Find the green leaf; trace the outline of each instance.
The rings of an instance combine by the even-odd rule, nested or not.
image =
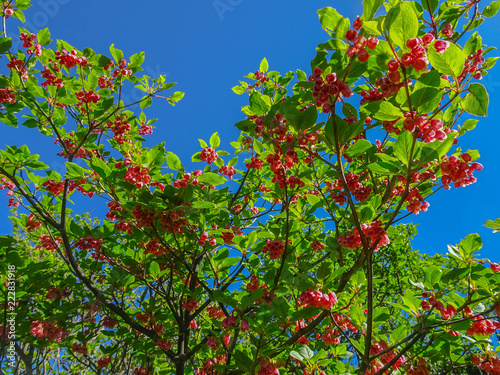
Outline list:
[[[300,349],[298,351],[301,356],[306,359],[312,359],[314,356],[314,352],[306,345],[301,345]]]
[[[467,56],[473,54],[479,50],[482,46],[482,39],[478,34],[477,32],[474,32],[465,45],[463,49],[464,55]]]
[[[251,131],[255,126],[254,123],[249,120],[244,120],[240,121],[234,125],[236,128],[242,131],[247,132]]]
[[[23,23],[25,23],[25,17],[24,12],[20,11],[21,10],[16,10],[12,15],[13,18],[17,18],[18,19]],[[17,6],[17,1],[16,4]]]
[[[228,163],[228,167],[233,166],[235,166],[237,163],[238,159],[237,155],[236,157],[231,158]]]
[[[259,71],[262,73],[266,73],[268,71],[269,67],[268,63],[266,58],[263,58],[261,62],[259,67]]]
[[[418,80],[417,80],[413,91],[410,97],[413,109],[418,111],[418,113],[427,113],[432,111],[437,108],[444,93],[439,89],[441,77],[438,71],[434,70],[425,74]]]
[[[393,150],[394,148],[394,154],[399,160],[405,164],[408,164],[412,156],[411,151],[413,142],[413,138],[412,134],[408,131],[402,131],[399,136],[397,140],[394,145]]]
[[[175,82],[167,82],[169,83],[164,83],[161,88],[162,92],[163,91],[167,90],[173,87],[178,84]]]
[[[65,164],[67,169],[66,176],[71,179],[72,178],[84,179],[86,173],[85,169],[74,163],[70,162],[66,162]]]
[[[455,134],[450,133],[444,141],[437,140],[430,143],[424,145],[421,152],[420,159],[420,166],[426,163],[434,160],[439,159],[447,153],[451,148],[453,144],[455,138]]]
[[[12,113],[7,112],[3,113],[0,112],[0,122],[4,124],[9,126],[16,127],[17,129],[18,122],[17,117]],[[16,75],[15,73],[14,77],[18,77],[17,73]]]
[[[96,157],[90,163],[92,168],[95,172],[99,174],[99,176],[105,179],[109,176],[110,176],[112,172],[106,162]]]
[[[456,44],[450,43],[448,47],[445,52],[441,53],[438,52],[432,47],[428,49],[428,58],[432,66],[439,72],[448,76],[452,76],[456,80],[461,73],[465,62],[465,56],[461,48]]]
[[[348,31],[350,25],[349,20],[343,17],[334,9],[330,7],[325,7],[325,8],[318,10],[319,19],[322,26],[325,31],[335,33],[338,39],[343,39]]]
[[[149,272],[152,277],[153,275],[153,278],[156,278],[160,273],[161,272],[159,264],[155,261],[152,261],[150,264],[149,268]]]
[[[469,92],[461,103],[462,108],[469,113],[473,115],[480,116],[487,116],[487,112],[489,101],[488,93],[483,85],[479,83],[470,83],[468,90]]]
[[[258,156],[264,152],[264,147],[261,141],[256,138],[255,138],[253,142],[253,148],[255,151]]]
[[[363,0],[363,18],[364,22],[369,21],[373,18],[377,11],[380,7],[383,4],[384,0]]]
[[[291,357],[296,359],[302,362],[303,360],[304,362],[304,357],[297,352],[292,350],[290,353],[290,355]]]
[[[412,7],[405,2],[399,2],[390,9],[386,17],[385,28],[389,30],[389,34],[390,38],[395,44],[404,49],[406,48],[406,43],[409,39],[417,37],[419,26],[418,18]]]
[[[169,104],[170,104],[173,106],[175,106],[175,103],[179,102],[184,96],[186,94],[183,92],[177,91],[173,93],[168,99]]]
[[[254,114],[258,116],[263,115],[270,109],[272,103],[270,97],[266,95],[261,94],[260,92],[256,91],[250,95],[250,107]]]
[[[361,119],[356,122],[352,124],[349,124],[337,115],[335,118],[338,129],[339,138],[341,143],[345,143],[349,141],[353,138],[357,136],[362,132],[364,125],[364,121],[365,120]],[[333,134],[326,133],[327,137],[329,136],[333,136]],[[328,127],[329,121],[327,124],[327,129],[333,127]],[[334,142],[331,143],[334,144]]]
[[[152,102],[152,98],[149,96],[145,96],[141,99],[140,104],[140,109],[142,110],[150,106],[151,106]]]
[[[133,54],[130,58],[129,68],[131,68],[139,66],[143,63],[145,59],[145,55],[144,52],[138,52],[140,53]]]
[[[460,130],[464,130],[468,131],[473,130],[476,126],[479,120],[473,119],[469,119],[465,121],[461,127]]]
[[[319,280],[324,280],[329,278],[332,274],[334,266],[332,262],[328,261],[325,261],[321,263],[321,264],[318,268],[317,272],[317,276]]]
[[[184,169],[180,160],[179,157],[172,152],[167,152],[166,158],[167,166],[172,170],[180,171],[184,170]]]
[[[316,122],[318,115],[318,113],[315,107],[316,106],[311,106],[297,116],[296,123],[297,126],[299,130],[305,130],[313,126]]]
[[[469,234],[460,242],[459,247],[459,252],[462,258],[466,262],[472,258],[473,253],[481,249],[483,244],[481,238],[478,234]]]
[[[110,47],[110,52],[114,59],[116,63],[120,64],[122,59],[124,55],[122,51],[114,47],[114,45],[113,43]]]
[[[500,231],[500,218],[497,218],[495,221],[489,220],[483,225],[487,227],[488,228],[493,229],[493,233],[499,233]]]
[[[407,335],[407,331],[405,326],[404,325],[400,325],[400,326],[394,329],[391,333],[390,338],[390,342],[394,343],[398,343],[400,340],[404,339]]]
[[[51,41],[51,37],[50,32],[48,28],[44,28],[37,33],[37,40],[40,45],[48,45]]]
[[[3,37],[1,38],[0,39],[0,53],[3,53],[7,51],[11,48],[12,44],[12,38],[8,37]]]
[[[433,266],[428,267],[424,268],[423,273],[424,271],[424,285],[429,289],[434,289],[434,285],[438,283],[440,281],[442,274],[441,270],[437,267]]]
[[[18,9],[25,10],[32,6],[31,1],[32,0],[19,0],[15,1],[15,7]]]
[[[381,35],[381,32],[379,28],[380,24],[376,21],[364,21],[363,24],[363,29],[365,30],[372,35]]]
[[[273,302],[271,306],[271,310],[275,316],[283,320],[286,320],[290,308],[288,303],[285,298],[280,296],[273,299]]]
[[[482,15],[485,17],[492,17],[497,14],[497,13],[500,8],[500,1],[492,1],[490,5],[486,6],[483,10]]]
[[[371,171],[377,174],[382,175],[388,175],[386,176],[397,174],[399,170],[399,168],[393,164],[392,163],[384,162],[380,161],[380,162],[373,163],[368,165],[367,168]]]
[[[238,95],[244,94],[246,91],[246,89],[244,87],[240,86],[234,86],[232,89],[232,91]]]
[[[381,121],[390,121],[395,120],[402,117],[401,110],[396,107],[392,104],[388,102],[384,101],[379,101],[375,102],[368,102],[362,105],[359,111],[365,113],[369,116]]]
[[[361,139],[357,141],[353,145],[349,147],[345,153],[348,157],[356,157],[364,153],[368,150],[373,146],[370,142],[364,139]]]
[[[365,315],[361,307],[356,304],[353,304],[350,309],[350,316],[354,325],[359,328],[363,328],[363,323],[365,320]]]
[[[196,201],[192,203],[191,207],[198,209],[210,209],[215,207],[215,204],[211,202],[201,201]]]
[[[307,194],[306,197],[306,199],[311,206],[313,206],[319,203],[321,200],[322,199],[317,196],[312,194]]]
[[[216,149],[219,147],[220,143],[220,138],[217,131],[211,137],[209,143],[210,141],[210,147],[215,150]]]
[[[213,185],[218,185],[223,184],[226,180],[224,177],[215,173],[208,172],[199,176],[198,179],[201,182]]]
[[[439,0],[428,0],[426,1],[422,1],[422,5],[424,9],[431,12],[433,14],[439,4]]]
[[[360,218],[361,222],[370,222],[373,218],[375,215],[375,209],[369,204],[364,204],[360,210]]]
[[[234,357],[237,362],[239,363],[238,366],[243,366],[248,370],[251,368],[249,367],[252,363],[252,361],[245,353],[241,351],[236,349],[234,353]]]

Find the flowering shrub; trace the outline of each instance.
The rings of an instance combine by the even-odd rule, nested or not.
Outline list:
[[[127,57],[112,45],[109,57],[59,41],[52,50],[49,29],[35,33],[20,29],[21,50],[13,52],[11,35],[0,38],[0,47],[8,73],[0,77],[0,120],[4,126],[24,126],[50,139],[66,168],[62,175],[51,169],[24,145],[0,149],[0,186],[13,213],[13,235],[0,237],[1,275],[7,275],[7,263],[17,266],[17,304],[3,303],[0,341],[3,352],[14,339],[19,371],[32,374],[41,362],[59,373],[106,374],[341,374],[404,374],[459,373],[477,368],[492,374],[500,373],[500,361],[490,337],[499,331],[499,264],[476,256],[483,243],[476,233],[466,237],[445,256],[426,257],[411,249],[412,225],[396,225],[402,218],[430,211],[429,196],[441,189],[462,188],[475,182],[481,167],[477,150],[460,150],[460,136],[473,129],[477,120],[463,120],[463,113],[486,117],[489,100],[485,87],[478,82],[496,62],[475,30],[479,16],[491,17],[499,7],[495,5],[480,10],[478,0],[461,4],[433,0],[388,2],[365,0],[363,14],[351,22],[329,6],[318,11],[320,22],[330,39],[320,45],[309,70],[285,73],[270,71],[266,58],[233,92],[249,95],[249,105],[243,108],[244,118],[235,125],[241,132],[231,153],[222,149],[218,133],[200,144],[200,151],[191,158],[200,168],[191,172],[163,143],[147,149],[142,143],[155,129],[143,111],[158,97],[174,105],[184,94],[170,91],[174,84],[140,75],[144,52]],[[30,1],[2,1],[3,19],[21,16]],[[135,84],[145,96],[134,104],[120,101],[124,84]],[[6,312],[16,309],[16,338],[8,338]],[[91,217],[84,202],[89,198],[101,205],[104,214]],[[4,280],[3,292],[7,297],[11,281]],[[464,32],[455,31],[467,15]],[[1,370],[11,365],[1,357]],[[500,222],[486,224],[498,231]]]

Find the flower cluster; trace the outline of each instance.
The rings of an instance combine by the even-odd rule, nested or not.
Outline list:
[[[352,94],[352,91],[346,83],[337,77],[336,73],[330,73],[323,79],[321,75],[324,72],[319,68],[314,68],[314,76],[310,76],[309,80],[315,82],[312,93],[313,98],[316,100],[316,107],[322,107],[323,113],[330,113],[331,96],[338,96],[337,101],[341,100],[339,94],[341,94],[348,99]]]
[[[385,230],[382,226],[382,221],[378,220],[367,225],[366,223],[361,225],[362,231],[366,238],[369,246],[373,246],[376,241],[377,245],[374,251],[377,251],[380,247],[388,245],[390,241]],[[339,236],[338,241],[340,245],[347,249],[355,249],[362,246],[362,242],[357,228],[345,236]]]
[[[471,362],[480,369],[485,371],[489,374],[494,375],[500,375],[500,360],[495,354],[490,352],[490,353],[481,356],[475,355],[471,355]]]
[[[59,247],[60,243],[62,240],[62,238],[55,238],[54,240],[49,236],[45,235],[41,235],[39,238],[40,240],[40,244],[36,246],[37,251],[38,250],[42,249],[42,248],[46,250],[53,251],[57,248]]]
[[[109,121],[107,122],[107,126],[111,129],[114,135],[114,139],[120,144],[124,144],[124,137],[129,134],[128,133],[131,129],[131,125],[127,120],[126,118],[120,116],[116,116],[114,120],[115,121]],[[128,142],[131,143],[130,139]]]
[[[174,182],[173,187],[176,188],[186,188],[190,183],[193,187],[198,185],[198,180],[196,177],[200,176],[203,172],[201,170],[197,170],[192,173],[194,174],[188,173],[184,174],[182,179],[176,179]]]
[[[310,246],[313,250],[315,252],[317,252],[322,250],[326,247],[319,241],[315,241],[311,243]]]
[[[285,247],[285,242],[277,239],[272,240],[267,238],[266,243],[266,244],[263,248],[263,253],[265,253],[269,252],[271,261],[272,260],[279,260],[284,251]]]
[[[219,173],[220,173],[227,176],[229,178],[227,179],[232,179],[232,176],[236,174],[236,172],[233,167],[234,166],[224,166],[219,169]]]
[[[406,209],[416,215],[419,214],[420,211],[425,212],[427,211],[430,205],[427,201],[425,201],[417,188],[413,188],[409,193],[407,198],[406,199],[407,204],[408,202]]]
[[[306,291],[301,293],[298,304],[305,307],[316,307],[325,309],[330,310],[337,302],[337,297],[334,292],[324,293],[318,290],[314,291],[311,288]]]
[[[446,132],[442,130],[444,123],[441,119],[436,119],[428,120],[427,116],[423,115],[415,119],[415,112],[411,113],[407,112],[404,115],[405,119],[403,123],[403,128],[413,133],[417,128],[419,133],[418,137],[425,142],[429,143],[435,140],[443,141],[446,137]]]
[[[0,103],[7,103],[12,104],[16,103],[16,97],[14,92],[9,88],[3,88],[1,89],[0,90]]]
[[[43,87],[54,86],[58,88],[62,88],[63,86],[63,80],[62,78],[58,78],[57,75],[51,72],[48,67],[44,67],[44,69],[41,73],[41,76],[46,80],[40,84]]]
[[[64,48],[61,52],[57,51],[55,52],[56,60],[59,64],[69,69],[78,65],[84,68],[87,64],[87,58],[83,56],[77,56],[77,51],[73,50],[69,53]]]
[[[35,220],[35,216],[32,212],[28,217],[27,219],[26,228],[28,231],[29,232],[36,230],[42,227],[42,222]]]
[[[390,350],[381,356],[376,360],[371,363],[371,372],[367,372],[367,374],[374,374],[381,369],[396,356],[396,352],[394,350]],[[370,351],[370,355],[374,356],[388,349],[389,345],[383,340],[375,341],[371,346]],[[392,366],[393,369],[396,370],[406,362],[406,357],[403,355],[398,358],[398,359]]]
[[[86,345],[87,344],[82,344],[74,342],[72,346],[72,349],[74,353],[79,353],[85,355],[89,354],[88,353],[88,349]]]
[[[260,363],[260,368],[257,374],[260,375],[279,375],[280,373],[278,369],[276,368],[274,363],[270,361],[264,360],[263,359]]]
[[[204,231],[200,237],[198,243],[200,246],[204,246],[209,236],[208,232]],[[212,237],[209,241],[210,246],[215,246],[216,244],[216,239]]]
[[[128,76],[132,74],[132,70],[127,68],[126,69],[127,63],[128,62],[124,59],[122,59],[119,66],[113,71],[112,76],[113,77],[115,78],[119,76],[120,75],[124,76]]]
[[[217,160],[218,156],[217,152],[213,149],[209,147],[205,147],[202,151],[200,155],[200,160],[205,161],[206,161],[208,165],[209,165]]]
[[[254,85],[254,87],[259,87],[261,83],[264,83],[269,81],[269,78],[265,76],[265,73],[258,70],[255,73],[255,77],[254,77],[257,82]]]
[[[154,239],[146,243],[144,246],[145,249],[144,254],[148,254],[150,253],[155,255],[156,256],[160,256],[164,254],[168,253],[168,251],[165,247],[160,245],[159,243],[159,239],[158,238],[154,238]]]
[[[136,221],[136,226],[139,228],[151,228],[155,220],[155,212],[151,210],[149,210],[138,205],[133,209],[132,213]]]
[[[97,362],[97,369],[100,370],[107,367],[111,362],[111,358],[108,356],[104,356],[106,357],[99,358]]]
[[[481,48],[475,53],[468,56],[461,74],[456,81],[461,82],[465,79],[467,74],[472,74],[475,79],[480,80],[482,77],[481,70],[481,66],[485,61],[483,54],[484,50]]]
[[[38,339],[46,339],[49,341],[54,341],[60,344],[70,333],[70,331],[58,326],[55,321],[40,321],[36,320],[31,322],[30,333]]]
[[[77,106],[80,108],[83,104],[94,103],[98,103],[100,99],[100,95],[95,92],[92,90],[88,91],[82,90],[80,91],[75,93],[75,95],[78,101]]]
[[[12,56],[10,59],[10,63],[7,64],[7,66],[11,71],[14,70],[18,72],[23,80],[27,80],[28,78],[28,71],[23,60],[17,59],[16,57]]]
[[[123,179],[128,182],[134,185],[137,189],[141,189],[149,184],[151,180],[151,178],[148,173],[149,173],[149,169],[145,167],[137,166],[133,166],[128,169]]]
[[[346,173],[345,178],[348,189],[357,201],[363,202],[370,196],[372,189],[371,187],[363,185],[360,181],[367,177],[367,174],[360,175],[353,173]],[[347,202],[347,197],[341,180],[337,178],[333,183],[329,182],[327,184],[327,188],[330,192],[331,196],[335,203],[342,205]]]
[[[425,359],[421,357],[417,360],[418,362],[415,368],[412,364],[407,370],[407,374],[410,375],[430,375],[430,371],[427,367],[427,363]]]
[[[246,163],[246,167],[249,169],[253,169],[262,170],[264,163],[262,160],[257,157],[253,156],[252,155],[250,162],[251,163]]]
[[[358,30],[360,30],[362,26],[362,22],[358,16],[353,22],[353,29],[348,30],[346,33],[346,39],[351,43],[347,51],[347,56],[350,57],[356,55],[359,61],[363,63],[367,61],[370,55],[368,51],[364,48],[366,47],[373,50],[377,47],[378,43],[378,39],[374,37],[366,38],[358,35]]]
[[[413,38],[408,40],[406,45],[411,51],[402,55],[401,59],[401,63],[407,68],[413,66],[416,72],[426,70],[429,63],[427,56],[427,46],[434,40],[434,36],[431,34],[427,34],[422,38]]]
[[[194,312],[199,306],[199,304],[197,300],[196,299],[192,299],[188,301],[185,299],[184,298],[182,304],[182,308],[183,308],[191,312]]]
[[[454,306],[450,305],[449,304],[446,308],[441,301],[438,301],[434,295],[430,295],[426,292],[422,292],[422,297],[424,298],[421,302],[421,306],[423,310],[430,310],[431,306],[440,312],[441,316],[445,319],[450,319],[457,315],[457,311]]]
[[[159,220],[162,225],[161,228],[162,230],[166,230],[170,233],[182,233],[186,225],[188,225],[188,222],[182,212],[170,210],[171,211],[165,211],[159,216]]]
[[[56,182],[52,180],[45,181],[42,185],[47,191],[55,196],[57,196],[64,192],[64,183],[63,181],[59,182]]]
[[[23,31],[20,35],[19,39],[24,42],[23,43],[23,47],[25,48],[33,48],[33,41],[38,37],[34,34],[28,34],[24,32]],[[33,55],[34,52],[36,56],[41,56],[42,54],[42,48],[40,44],[35,44],[34,49],[34,51],[30,49],[27,50],[26,53],[28,55]]]
[[[61,298],[70,296],[72,293],[71,289],[68,287],[62,289],[54,286],[50,288],[45,297],[47,300],[54,299],[61,299]]]
[[[500,322],[487,319],[480,315],[473,318],[472,326],[467,330],[467,334],[471,336],[484,336],[491,335],[495,333],[497,329],[500,329]]]
[[[473,172],[482,170],[483,166],[479,163],[475,162],[469,165],[468,163],[472,160],[469,154],[464,153],[459,157],[453,155],[449,157],[445,156],[443,161],[441,162],[440,166],[442,173],[441,181],[445,189],[450,189],[449,183],[453,183],[454,187],[463,187],[474,183],[477,179],[473,176]]]

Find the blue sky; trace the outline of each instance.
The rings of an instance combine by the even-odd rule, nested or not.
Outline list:
[[[221,148],[231,149],[229,143],[237,138],[238,132],[233,124],[245,118],[239,109],[246,104],[247,97],[235,95],[231,90],[247,73],[256,71],[262,58],[266,56],[271,69],[283,72],[300,69],[310,72],[310,61],[315,54],[315,46],[329,37],[321,28],[316,11],[326,6],[332,6],[352,21],[362,10],[361,1],[239,0],[134,1],[130,0],[112,1],[40,0],[26,12],[27,28],[34,32],[48,26],[54,39],[62,39],[80,49],[91,47],[98,53],[109,54],[109,46],[113,43],[128,56],[141,50],[146,53],[145,74],[150,76],[167,75],[167,81],[180,83],[175,88],[187,94],[175,108],[158,99],[147,112],[148,118],[159,118],[150,145],[165,141],[167,149],[179,155],[187,167],[193,153],[200,151],[198,137],[207,140],[213,132],[218,131],[222,140]],[[500,235],[482,226],[486,220],[500,217],[500,200],[497,196],[500,168],[497,154],[500,131],[497,118],[500,114],[500,68],[494,68],[482,81],[490,93],[490,106],[487,118],[481,118],[476,129],[460,139],[459,145],[464,149],[479,149],[484,170],[476,173],[479,182],[471,186],[439,192],[431,198],[429,211],[409,218],[419,225],[419,235],[415,238],[414,246],[427,253],[446,252],[446,244],[456,244],[469,233],[477,232],[483,237],[484,246],[481,255],[500,262],[500,255],[497,251]],[[43,160],[53,168],[61,172],[63,165],[49,139],[39,141],[30,129],[14,129],[0,126],[1,148],[6,144],[28,144],[33,152],[41,154]],[[500,23],[495,19],[488,19],[479,29],[485,45],[500,45]],[[0,205],[0,233],[8,233],[9,227],[5,218],[8,213],[6,203]],[[140,98],[140,90],[130,89],[124,94],[134,100]],[[11,22],[6,25],[12,36],[15,31],[15,23]],[[488,0],[480,3],[481,8],[487,5]]]

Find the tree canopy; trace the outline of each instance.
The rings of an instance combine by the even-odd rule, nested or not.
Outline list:
[[[478,258],[481,236],[471,233],[444,254],[429,256],[412,249],[411,240],[418,230],[401,220],[429,209],[428,197],[473,184],[481,167],[477,150],[461,150],[459,139],[479,122],[462,116],[486,117],[489,95],[480,80],[497,61],[474,29],[499,10],[500,1],[480,9],[479,2],[364,0],[363,15],[351,21],[329,7],[317,11],[328,40],[318,45],[310,67],[281,74],[271,69],[266,59],[232,91],[250,98],[236,127],[242,132],[231,145],[222,145],[218,132],[200,143],[200,151],[191,157],[200,169],[186,170],[181,159],[161,143],[149,148],[142,143],[153,133],[155,120],[147,117],[147,107],[160,100],[174,106],[184,96],[162,77],[143,75],[144,51],[128,57],[112,45],[107,56],[88,48],[78,49],[61,40],[53,42],[48,28],[33,33],[21,27],[18,35],[8,34],[5,25],[11,16],[22,20],[29,0],[2,1],[4,31],[0,47],[8,71],[0,77],[0,120],[3,126],[21,126],[19,132],[38,132],[56,144],[65,170],[58,174],[17,139],[0,151],[0,189],[7,192],[13,232],[0,238],[0,273],[4,298],[0,330],[0,373],[13,374],[349,374],[500,374],[498,350],[500,266],[492,260]],[[137,102],[124,102],[121,91],[131,84],[145,93]],[[87,199],[98,200],[103,212],[87,212]],[[11,38],[20,38],[23,47],[14,52]],[[485,224],[498,232],[499,219]]]

